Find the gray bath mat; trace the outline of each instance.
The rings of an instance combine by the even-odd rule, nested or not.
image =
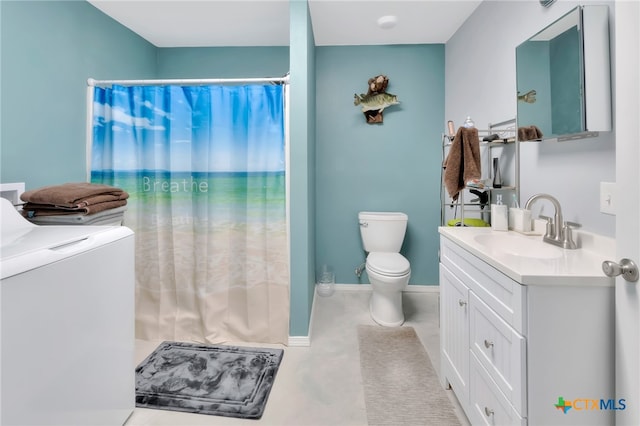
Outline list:
[[[274,379],[283,356],[283,350],[279,349],[210,345],[175,342],[164,342],[136,368],[136,406],[140,407],[251,419],[261,419]]]
[[[357,327],[368,425],[412,425],[461,425],[452,404],[439,382],[438,377],[424,348],[412,327],[388,327],[361,325]]]

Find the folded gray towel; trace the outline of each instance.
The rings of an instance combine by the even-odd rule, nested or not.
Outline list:
[[[125,206],[128,202],[125,200],[116,200],[75,207],[68,207],[45,204],[25,203],[22,208],[22,213],[24,216],[29,218],[39,216],[66,215],[74,215],[79,214],[90,215],[107,210]]]

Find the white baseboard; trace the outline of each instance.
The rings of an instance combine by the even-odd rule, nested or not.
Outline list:
[[[367,284],[336,284],[334,288],[338,291],[371,291],[371,284],[365,283]],[[429,292],[427,293],[436,292],[436,293],[440,291],[439,285],[408,285],[404,292],[418,292],[420,293]]]
[[[311,345],[311,341],[310,336],[289,336],[288,341],[288,345],[286,346],[293,347],[308,347]]]
[[[311,344],[311,332],[313,324],[315,305],[317,294],[316,288],[314,286],[314,294],[310,316],[309,331],[309,335],[305,336],[288,336],[288,346],[293,347],[309,347]],[[428,293],[439,293],[440,287],[437,285],[409,285],[403,292]],[[371,291],[371,284],[335,284],[335,291]]]
[[[410,285],[403,291],[406,292],[427,293],[439,293],[440,289],[440,285]]]

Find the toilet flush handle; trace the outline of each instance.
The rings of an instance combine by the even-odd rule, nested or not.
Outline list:
[[[362,227],[368,227],[368,222],[361,221],[360,220],[359,225]]]

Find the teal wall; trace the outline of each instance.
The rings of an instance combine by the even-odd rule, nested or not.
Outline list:
[[[402,211],[409,215],[409,224],[402,251],[411,263],[412,275],[410,284],[436,285],[438,281],[438,226],[440,222],[440,174],[442,161],[441,136],[444,126],[444,45],[420,45],[316,47],[317,99],[316,126],[316,266],[327,264],[335,271],[337,283],[369,283],[365,272],[359,282],[353,270],[365,260],[360,238],[357,216],[359,211]],[[387,92],[397,95],[400,103],[385,110],[383,124],[367,124],[361,109],[353,104],[354,93],[366,93],[368,78],[384,73],[390,79]]]
[[[159,48],[157,73],[159,78],[243,78],[282,77],[289,71],[289,46],[280,47],[215,47],[183,48]]]
[[[313,154],[315,102],[314,45],[306,1],[294,0],[292,4],[292,33],[300,35],[292,41],[299,51],[289,66],[289,47],[157,48],[83,1],[0,2],[0,17],[2,25],[0,134],[1,182],[26,182],[27,189],[73,181],[83,181],[86,177],[85,153],[86,135],[86,81],[89,76],[98,79],[205,78],[281,76],[293,68],[300,77],[292,80],[293,125],[292,156],[296,164],[291,171],[293,178],[291,200],[293,233],[291,323],[291,335],[307,335],[313,295],[314,243],[313,234],[314,208],[314,181]],[[33,112],[36,106],[42,108],[35,120]]]
[[[338,282],[354,283],[353,269],[363,260],[356,219],[358,210],[402,210],[409,214],[409,227],[403,250],[412,263],[413,284],[437,284],[437,227],[439,219],[440,134],[443,128],[444,78],[444,47],[439,45],[332,47],[315,47],[307,2],[303,0],[290,1],[290,47],[206,48],[157,48],[83,1],[0,2],[1,36],[1,84],[0,145],[2,182],[25,181],[27,189],[85,179],[86,79],[127,79],[279,76],[291,70],[290,135],[291,316],[290,335],[308,336],[314,289],[316,265],[328,264],[336,269]],[[353,93],[365,93],[367,79],[382,72],[390,77],[389,91],[398,95],[402,105],[387,109],[383,125],[366,125],[362,113],[353,104]],[[41,107],[36,119],[32,111]]]
[[[316,238],[314,224],[316,220],[316,199],[315,155],[316,77],[315,46],[307,1],[292,0],[290,4],[290,47],[291,51],[290,118],[290,191],[291,267],[291,304],[290,335],[295,336],[304,336],[309,334],[309,324],[315,284],[315,262]]]
[[[86,177],[85,155],[86,149],[86,102],[87,78],[155,78],[156,50],[154,46],[83,1],[1,1],[1,61],[0,176],[1,182],[25,182],[27,189],[73,181],[84,181]]]

